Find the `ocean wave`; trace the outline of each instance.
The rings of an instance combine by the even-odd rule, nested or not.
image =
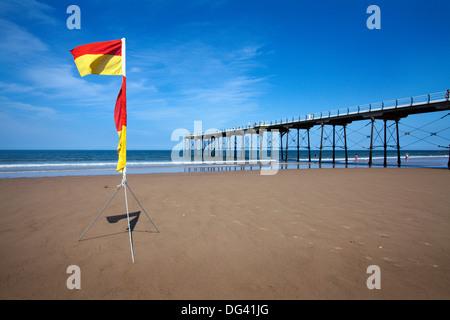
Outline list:
[[[31,162],[27,163],[0,164],[0,170],[18,170],[22,169],[26,170],[50,168],[51,169],[74,169],[79,168],[83,169],[96,168],[115,168],[117,162],[71,162],[49,163],[35,163]],[[168,160],[162,161],[127,161],[127,167],[141,167],[164,166],[175,166],[198,165],[232,165],[245,163],[246,164],[259,164],[260,160],[241,160],[222,160],[200,161],[172,161]],[[416,155],[418,156],[412,155],[408,159],[429,159],[448,158],[448,155]],[[281,161],[281,159],[263,159],[262,163]],[[358,161],[362,161],[369,160],[369,156],[358,156]],[[372,160],[381,160],[385,158],[382,156],[373,156]],[[321,161],[332,161],[332,157],[323,157]],[[345,161],[346,158],[340,157],[334,159],[337,161]],[[319,161],[318,157],[310,159],[313,163]],[[397,156],[390,156],[386,159],[397,159]],[[348,161],[354,161],[354,157],[348,157]],[[308,160],[302,158],[300,161],[303,162]],[[294,160],[296,159],[289,158],[289,160]],[[402,156],[403,160],[406,157]]]

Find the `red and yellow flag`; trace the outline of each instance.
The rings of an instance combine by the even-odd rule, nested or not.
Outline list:
[[[79,46],[69,51],[72,53],[79,72],[82,77],[89,74],[108,75],[122,75],[122,86],[116,101],[114,116],[116,127],[119,137],[119,143],[117,148],[117,152],[119,157],[117,167],[117,172],[122,172],[126,165],[126,126],[127,122],[126,105],[126,87],[125,64],[124,58],[125,52],[125,39],[92,43]]]
[[[117,167],[117,172],[122,172],[124,167],[126,166],[126,127],[127,123],[126,102],[126,78],[127,77],[123,76],[122,86],[116,101],[114,116],[116,127],[119,137],[119,143],[117,148],[117,152],[119,156]]]
[[[114,41],[97,42],[79,46],[71,50],[78,69],[82,77],[89,74],[108,75],[122,75],[122,40],[112,40]]]

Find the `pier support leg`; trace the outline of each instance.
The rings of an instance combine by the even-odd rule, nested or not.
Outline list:
[[[319,160],[319,165],[321,165],[322,156],[323,140],[323,135],[324,125],[322,122],[321,127],[321,139],[320,143]]]
[[[449,155],[448,166],[449,171],[450,169],[450,143],[449,145]]]
[[[332,153],[332,162],[334,166],[335,163],[335,125],[333,125],[333,138]]]
[[[387,120],[384,119],[384,167],[387,167]]]
[[[310,137],[309,133],[310,129],[308,127],[307,131],[308,147],[308,157],[310,163],[311,161],[311,157],[310,142]]]
[[[242,138],[241,153],[241,160],[245,162],[246,155],[245,154],[245,136],[243,132],[242,134]]]
[[[347,147],[347,143],[346,128],[346,124],[343,125],[344,135],[344,141],[345,157],[345,162],[347,168],[348,162],[348,158]]]
[[[194,157],[194,161],[197,161],[198,155],[197,150],[198,152],[197,145],[197,140],[194,136],[193,141],[193,145],[194,153],[193,151]]]
[[[368,164],[370,168],[372,165],[372,158],[373,142],[373,136],[374,122],[374,118],[371,118],[371,130],[370,143],[369,160]]]
[[[192,152],[191,148],[192,150],[192,144],[191,146],[192,142],[190,137],[189,139],[189,161],[192,162]]]
[[[249,156],[249,163],[252,159],[253,161],[253,135],[254,134],[250,133],[250,139],[249,137],[250,141]]]
[[[226,160],[229,160],[231,157],[231,152],[230,137],[228,134],[226,137],[226,146],[225,148]]]
[[[201,160],[203,163],[204,159],[204,146],[205,148],[203,136],[202,134],[201,139]]]
[[[259,132],[259,160],[261,164],[262,156],[263,140],[263,132],[261,129]]]
[[[286,133],[286,144],[285,159],[285,160],[287,164],[288,156],[288,152],[289,136],[289,128],[288,131]]]
[[[234,135],[234,161],[237,161],[237,135]]]
[[[270,160],[274,159],[273,158],[273,132],[274,131],[270,130]],[[271,163],[272,165],[272,162]]]
[[[222,135],[219,141],[220,145],[219,151],[220,153],[220,160],[222,161],[226,160],[224,158],[224,151],[223,153],[224,147],[224,136]]]
[[[299,129],[297,129],[297,162],[299,162]]]
[[[401,163],[400,148],[399,136],[398,123],[399,119],[395,120],[396,124],[396,128],[397,142],[397,159],[398,167],[401,167]]]

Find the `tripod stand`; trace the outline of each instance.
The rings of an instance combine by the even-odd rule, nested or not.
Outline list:
[[[123,176],[121,184],[117,186],[116,191],[100,212],[91,223],[79,238],[78,241],[80,241],[102,213],[118,192],[123,186],[125,197],[125,201],[127,217],[130,243],[131,253],[133,264],[134,262],[134,255],[132,239],[130,224],[130,220],[129,216],[127,196],[127,187],[135,199],[157,231],[158,234],[159,232],[156,226],[139,201],[129,186],[127,182],[126,175],[126,166],[123,172]]]

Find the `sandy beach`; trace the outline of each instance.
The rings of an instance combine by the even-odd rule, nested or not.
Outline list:
[[[81,241],[76,241],[113,194],[122,176],[61,177],[0,179],[0,299],[271,299],[450,299],[450,171],[442,169],[402,168],[351,168],[341,169],[280,170],[276,175],[264,176],[257,171],[214,172],[137,175],[128,175],[129,185],[158,228],[159,234],[129,192],[128,203],[132,223],[135,264],[131,260],[123,189],[120,191]],[[66,283],[69,275],[66,271],[71,264],[79,266],[81,273],[81,289],[68,290]],[[379,266],[381,288],[369,290],[366,284],[368,277],[367,268],[372,265]]]

